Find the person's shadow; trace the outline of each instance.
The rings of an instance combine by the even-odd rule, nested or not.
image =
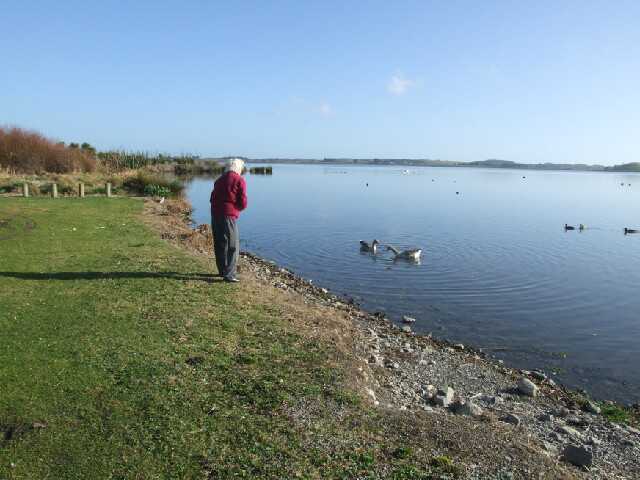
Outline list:
[[[0,277],[16,278],[26,280],[91,280],[114,279],[130,279],[165,278],[186,281],[202,281],[210,283],[218,279],[218,275],[203,273],[158,272],[51,272],[47,273],[35,272],[4,272],[0,271]]]

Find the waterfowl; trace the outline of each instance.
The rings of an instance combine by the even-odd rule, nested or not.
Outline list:
[[[380,242],[378,240],[374,239],[370,245],[367,241],[360,240],[360,250],[366,252],[370,252],[374,254],[377,253],[377,246]]]
[[[579,226],[579,230],[582,231],[586,229],[586,226],[585,225],[581,223]]]
[[[410,249],[401,251],[391,245],[387,245],[386,248],[394,253],[394,259],[419,260],[423,249]]]
[[[624,231],[625,235],[628,234],[632,234],[639,233],[639,230],[635,229],[626,228],[625,226]]]
[[[575,227],[573,226],[567,225],[565,222],[564,229],[567,230],[575,230]]]

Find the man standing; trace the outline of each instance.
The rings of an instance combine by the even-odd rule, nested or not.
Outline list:
[[[227,282],[239,282],[236,276],[239,251],[239,233],[237,223],[240,212],[247,207],[246,182],[241,175],[244,167],[244,161],[236,157],[228,162],[225,173],[216,180],[210,198],[214,247],[216,262],[219,274]]]

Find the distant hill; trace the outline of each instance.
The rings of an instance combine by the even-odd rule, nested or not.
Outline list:
[[[610,167],[605,167],[605,171],[622,172],[640,172],[640,162],[634,162],[630,163],[627,163]]]

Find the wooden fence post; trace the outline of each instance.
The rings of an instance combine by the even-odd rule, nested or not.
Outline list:
[[[57,185],[58,184],[54,183],[52,185],[52,196],[53,198],[57,198],[58,196],[58,192]]]
[[[29,186],[27,182],[23,183],[23,193],[24,197],[29,197]]]
[[[111,197],[112,196],[112,192],[111,190],[112,186],[110,182],[106,183],[106,195],[107,197]]]
[[[79,187],[78,191],[80,199],[85,197],[85,186],[83,182],[79,183]]]

